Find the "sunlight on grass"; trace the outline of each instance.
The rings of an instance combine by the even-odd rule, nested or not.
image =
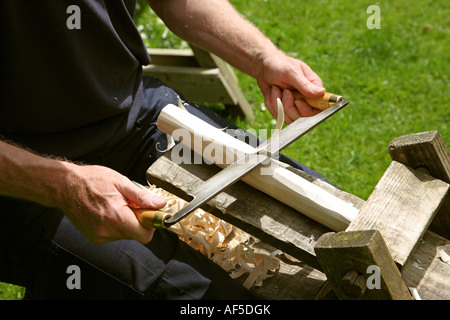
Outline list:
[[[0,282],[0,299],[3,300],[20,300],[24,299],[25,289],[21,287]]]

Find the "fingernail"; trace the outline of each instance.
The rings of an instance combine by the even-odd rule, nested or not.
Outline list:
[[[271,87],[271,93],[273,97],[276,93],[276,87],[274,86]]]
[[[152,198],[152,204],[156,206],[163,206],[165,205],[167,201],[164,197],[159,197],[157,196]]]
[[[325,92],[325,88],[318,87],[316,86],[314,90],[316,94],[317,93]]]

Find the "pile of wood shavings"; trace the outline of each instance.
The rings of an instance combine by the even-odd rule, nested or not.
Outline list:
[[[201,209],[198,209],[178,223],[170,227],[170,230],[176,233],[180,239],[209,258],[228,272],[231,278],[235,279],[247,275],[246,279],[242,285],[248,289],[255,287],[261,286],[264,280],[276,274],[280,267],[280,260],[275,257],[282,252],[277,250],[269,254],[257,253],[252,246],[257,242],[255,238],[232,225],[220,219]],[[152,185],[148,188],[157,195],[167,198],[167,205],[161,210],[170,214],[174,214],[189,203],[181,199],[158,187]]]

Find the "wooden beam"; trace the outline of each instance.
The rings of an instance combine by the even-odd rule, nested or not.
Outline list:
[[[441,257],[441,250],[450,256],[450,240],[444,238],[428,230],[418,244],[417,248],[406,262],[401,272],[406,285],[411,288],[415,288],[418,292],[421,300],[450,300],[450,266]]]
[[[223,80],[221,75],[219,69],[198,68],[192,67],[168,66],[149,65],[144,67],[143,68],[143,75],[149,75],[159,79],[169,86],[180,92],[189,99],[196,102],[215,103],[231,104],[235,103],[234,99],[229,95],[223,84]]]
[[[411,300],[411,296],[401,277],[401,275],[390,254],[381,234],[375,230],[366,230],[364,231],[351,231],[335,233],[328,233],[322,236],[316,243],[315,250],[318,260],[332,285],[334,291],[340,299],[365,299],[369,300],[376,299]],[[370,281],[371,287],[366,286]]]
[[[190,49],[169,49],[153,48],[149,48],[148,52],[150,56],[152,65],[174,66],[195,67],[200,67],[196,59],[192,50]]]
[[[450,184],[450,161],[449,152],[441,136],[438,131],[427,131],[429,132],[416,133],[395,138],[390,144],[388,149],[392,159],[412,168],[426,167],[430,172],[433,177],[438,178]]]
[[[379,231],[386,242],[392,256],[399,265],[403,266],[413,250],[417,245],[443,201],[449,189],[448,184],[425,173],[407,167],[400,163],[393,161],[377,185],[375,189],[358,215],[345,231],[353,231],[374,229]]]
[[[414,169],[419,168],[426,168],[430,175],[443,181],[450,183],[450,157],[449,152],[440,134],[436,131],[426,131],[428,132],[417,133],[396,138],[389,144],[389,152],[392,159]],[[450,240],[450,195],[447,196],[440,210],[436,215],[430,226],[430,230]]]

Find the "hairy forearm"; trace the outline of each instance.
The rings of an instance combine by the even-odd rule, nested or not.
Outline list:
[[[67,162],[40,156],[26,150],[0,140],[0,194],[3,195],[33,201],[48,206],[57,206],[61,187],[66,179],[69,169],[73,164]]]
[[[129,205],[130,203],[141,208],[160,209],[166,204],[166,200],[141,189],[134,185],[128,178],[109,168],[100,166],[80,165],[71,162],[40,156],[12,144],[0,140],[0,195],[23,199],[39,203],[45,206],[60,208],[77,228],[91,241],[98,244],[120,239],[134,239],[142,243],[148,243],[153,235],[153,229],[148,229],[141,225]]]
[[[278,50],[267,37],[262,34],[259,30],[239,14],[228,1],[224,0],[148,0],[149,4],[171,30],[180,37],[215,54],[242,71],[256,78],[260,70],[261,61],[269,56],[278,52]]]

